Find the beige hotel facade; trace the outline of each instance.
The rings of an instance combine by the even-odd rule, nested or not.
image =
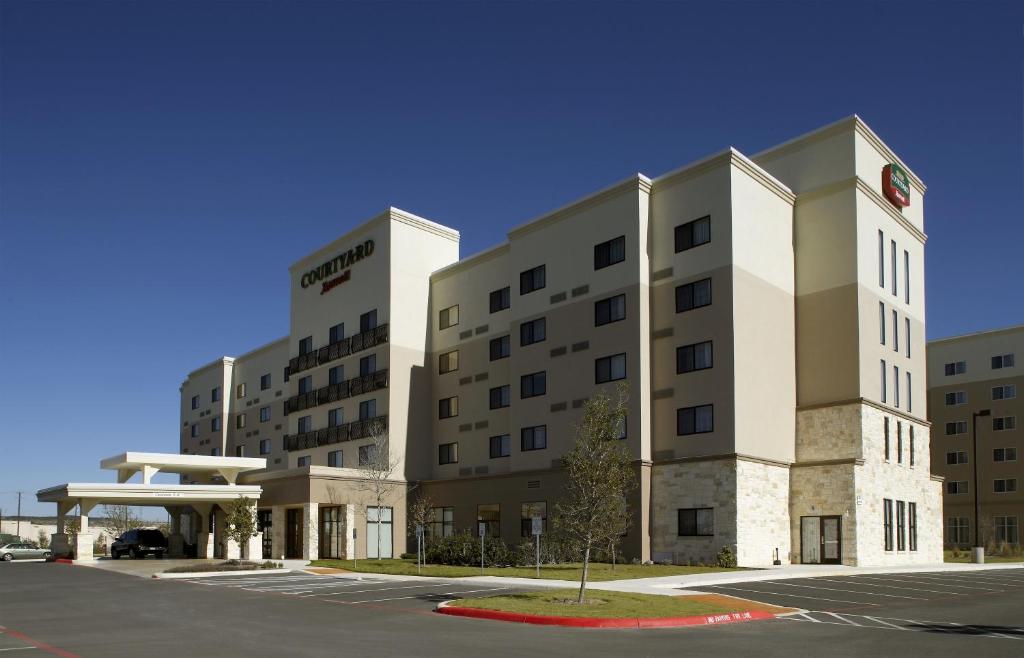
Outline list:
[[[378,554],[377,520],[381,519],[380,553],[389,556],[412,550],[404,517],[411,490],[434,500],[432,535],[475,530],[479,523],[508,542],[519,542],[534,514],[550,522],[565,482],[559,459],[570,447],[583,402],[596,392],[627,381],[631,393],[623,440],[633,458],[639,485],[632,496],[633,524],[624,540],[624,552],[642,560],[709,562],[726,545],[748,566],[782,563],[904,564],[941,562],[942,483],[930,473],[929,425],[925,415],[923,184],[859,117],[850,117],[750,157],[731,148],[653,179],[639,174],[508,231],[506,242],[460,260],[458,231],[392,208],[291,265],[290,335],[237,357],[220,359],[190,373],[181,387],[181,452],[266,457],[268,469],[239,477],[241,482],[261,485],[260,516],[266,557],[364,557]],[[395,494],[380,511],[363,491],[371,422],[387,424],[390,454],[398,461]],[[908,205],[897,204],[882,172],[895,164]]]

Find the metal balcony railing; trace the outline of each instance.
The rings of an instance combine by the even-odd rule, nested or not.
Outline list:
[[[389,324],[384,324],[304,354],[289,359],[289,375],[293,375],[314,367],[387,342],[389,338]]]
[[[286,450],[291,451],[305,450],[314,448],[373,436],[375,431],[386,431],[388,424],[388,415],[381,415],[373,418],[357,420],[346,424],[292,435],[284,436]]]
[[[286,400],[284,410],[285,415],[317,406],[330,403],[388,387],[389,377],[387,369],[382,369],[366,375],[353,378],[339,383],[326,386],[316,390],[294,396]]]

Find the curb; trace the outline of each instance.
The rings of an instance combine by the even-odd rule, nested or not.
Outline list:
[[[279,569],[239,570],[229,571],[180,572],[170,573],[160,573],[152,574],[150,578],[159,579],[190,579],[229,576],[243,576],[277,574],[291,573],[295,570],[284,568]]]
[[[75,564],[73,560],[69,558],[57,558],[53,560],[53,562],[61,564],[70,564],[68,565]]]
[[[571,617],[526,614],[454,606],[448,602],[442,602],[434,610],[440,614],[518,623],[571,627],[598,628],[652,628],[715,625],[770,619],[775,618],[775,614],[759,611],[754,611],[682,617],[637,618],[633,617],[625,618]]]

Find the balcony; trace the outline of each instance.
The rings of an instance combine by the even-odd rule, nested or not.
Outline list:
[[[379,427],[382,431],[387,429],[388,423],[388,415],[382,415],[373,418],[358,420],[342,425],[291,435],[285,435],[285,446],[288,451],[306,450],[321,446],[330,445],[372,436],[374,429]]]
[[[384,324],[304,354],[289,359],[289,375],[293,375],[312,368],[387,342],[389,338],[389,324]]]
[[[357,377],[335,384],[326,386],[316,390],[294,396],[285,401],[284,411],[285,415],[317,406],[334,402],[388,387],[389,382],[388,369],[382,369],[366,375]]]

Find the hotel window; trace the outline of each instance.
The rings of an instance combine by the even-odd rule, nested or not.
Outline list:
[[[490,313],[493,313],[510,308],[510,286],[505,287],[491,292],[489,296],[489,307]]]
[[[996,493],[1012,493],[1017,491],[1017,482],[1016,478],[1001,478],[993,480],[993,491]]]
[[[594,269],[597,270],[625,261],[625,237],[621,236],[594,246]]]
[[[890,433],[890,421],[888,417],[883,417],[884,458],[886,462],[890,461],[891,448]]]
[[[967,517],[948,517],[946,527],[947,543],[964,545],[970,542],[969,533],[969,522]]]
[[[905,345],[905,354],[907,358],[911,358],[911,324],[909,318],[905,318],[905,333],[904,339]]]
[[[711,239],[710,232],[710,216],[706,216],[675,227],[674,235],[675,249],[675,254],[703,244],[709,243]]]
[[[510,456],[510,435],[506,434],[502,435],[489,437],[489,454],[490,458],[500,458]]]
[[[1015,363],[1014,354],[1009,354],[999,355],[991,357],[991,365],[992,369],[1000,369],[1013,367]]]
[[[289,380],[290,376],[290,369],[287,365],[283,370],[283,380],[286,384]]]
[[[307,433],[311,431],[312,427],[311,416],[307,416],[299,417],[298,421],[298,425],[297,429],[298,433]]]
[[[896,312],[895,308],[892,312],[892,321],[893,343],[893,349],[895,352],[899,352],[899,348],[898,343],[899,343],[898,328],[899,327],[897,310]]]
[[[891,243],[891,264],[892,280],[891,291],[894,296],[898,294],[897,289],[897,248],[894,239]]]
[[[299,341],[299,355],[303,355],[312,352],[313,346],[313,342],[312,336],[307,336]]]
[[[885,240],[883,230],[878,230],[878,268],[879,286],[884,289],[885,285],[884,266],[884,242]]]
[[[459,324],[459,305],[454,305],[452,306],[441,310],[439,316],[439,329],[442,330]]]
[[[1011,462],[1017,460],[1017,451],[1016,447],[1008,447],[1006,448],[999,448],[993,449],[993,461],[998,462]]]
[[[221,454],[221,450],[219,447],[215,447],[211,449],[211,456],[220,456]]]
[[[967,393],[964,391],[957,391],[955,392],[950,392],[945,394],[945,405],[950,406],[966,404],[967,402]]]
[[[546,265],[541,265],[520,273],[520,294],[524,295],[546,287]]]
[[[344,323],[338,323],[338,324],[331,326],[329,330],[329,344],[334,344],[342,341],[345,337],[345,328]]]
[[[967,481],[946,481],[946,493],[949,495],[954,495],[967,494],[969,489]]]
[[[297,458],[297,467],[301,468],[302,467],[306,467],[310,466],[311,462],[311,457],[307,455],[305,456],[301,456]]]
[[[595,383],[598,384],[625,379],[626,377],[626,353],[621,353],[616,355],[595,359]]]
[[[377,371],[376,360],[376,353],[360,358],[359,365],[359,371],[360,377],[364,377]]]
[[[967,453],[964,451],[950,451],[946,453],[947,465],[953,465],[968,464],[969,462]]]
[[[270,454],[271,450],[271,439],[262,439],[259,443],[259,455],[265,455]]]
[[[916,457],[915,448],[915,429],[912,424],[909,428],[909,464],[912,468],[915,464],[915,455]]]
[[[330,467],[339,468],[343,467],[343,452],[340,450],[337,450],[328,452],[327,459],[327,466]]]
[[[542,317],[531,321],[522,323],[520,327],[521,346],[525,346],[546,340],[546,319]]]
[[[700,406],[688,407],[677,409],[677,436],[689,435],[712,432],[714,427],[713,418],[713,405],[702,405]]]
[[[245,451],[245,446],[243,445],[237,445],[235,449],[235,456],[238,457],[244,457]]]
[[[1016,428],[1016,416],[1007,416],[1003,417],[992,418],[992,429],[996,431],[1013,430]]]
[[[910,551],[917,551],[917,528],[916,507],[916,503],[912,502],[908,502],[908,547]]]
[[[438,445],[439,465],[451,464],[458,463],[458,442]]]
[[[308,393],[312,391],[312,376],[308,375],[299,379],[298,386],[298,393],[301,395]]]
[[[714,536],[714,508],[690,508],[688,509],[678,509],[677,515],[678,521],[678,536]]]
[[[595,302],[595,326],[600,326],[625,319],[626,315],[625,300],[625,295],[621,294],[613,297]]]
[[[534,373],[521,376],[521,399],[529,398],[544,395],[546,394],[546,371]]]
[[[710,305],[712,302],[711,279],[708,278],[678,286],[675,290],[676,313],[679,313]]]
[[[677,363],[677,374],[685,373],[699,370],[708,369],[713,366],[713,351],[712,340],[699,343],[678,347],[676,351]]]
[[[338,427],[344,424],[344,410],[341,406],[337,408],[328,411],[328,427]]]
[[[944,364],[944,372],[945,376],[952,376],[966,373],[966,361],[958,361]]]
[[[949,436],[961,434],[966,434],[967,430],[967,421],[957,421],[955,422],[947,422],[945,425],[945,434]]]
[[[491,388],[489,392],[489,408],[493,410],[494,409],[504,408],[510,405],[510,385],[504,385],[495,388]]]
[[[377,446],[373,444],[360,446],[358,449],[358,466],[368,466],[375,463],[377,460]]]
[[[993,516],[993,522],[995,533],[995,538],[997,542],[1004,542],[1010,544],[1019,544],[1018,521],[1017,516]]]
[[[244,413],[236,415],[236,424],[235,429],[243,429],[246,425],[246,415]]]
[[[992,400],[996,400],[1011,399],[1016,397],[1016,386],[1012,384],[1008,385],[997,386],[992,388]]]
[[[482,523],[486,524],[486,532],[489,537],[500,537],[500,504],[486,504],[484,505],[478,505],[478,523]]]
[[[359,409],[359,420],[364,420],[376,418],[377,414],[376,409],[376,399],[371,399],[360,402]]]
[[[897,436],[896,451],[897,463],[903,463],[903,447],[902,424],[901,422],[897,421]]]
[[[544,449],[547,447],[546,440],[546,425],[540,425],[538,426],[521,428],[521,451],[528,451]]]
[[[540,516],[542,531],[547,532],[547,508],[546,501],[536,501],[534,502],[525,502],[521,504],[521,537],[527,537],[532,536],[532,519]]]
[[[365,332],[375,328],[378,326],[378,314],[376,309],[374,309],[360,315],[360,333]]]
[[[439,356],[439,374],[445,374],[458,370],[459,366],[459,353],[457,349],[449,352],[444,353]]]
[[[896,535],[897,543],[897,551],[906,551],[906,516],[905,501],[896,501],[896,513],[897,531]]]
[[[909,253],[905,249],[904,254],[904,272],[905,274],[904,279],[905,299],[905,303],[910,304],[910,276]]]
[[[893,366],[893,372],[894,376],[893,385],[893,405],[898,408],[900,405],[900,374],[898,366]]]
[[[220,416],[218,416],[211,419],[211,431],[220,431],[222,428],[222,420]]]
[[[260,381],[260,390],[266,390],[270,389],[271,385],[271,375],[268,373],[261,376]]]
[[[244,398],[246,394],[246,383],[241,383],[236,386],[236,398],[239,399]]]
[[[211,390],[211,402],[217,402],[221,400],[221,391],[220,387],[216,387]]]
[[[883,525],[884,547],[884,551],[893,551],[893,501],[890,499],[883,499]]]
[[[192,438],[194,438],[198,437],[199,432],[198,428],[198,424],[192,424],[190,428],[190,433]]]
[[[195,410],[199,408],[199,397],[200,396],[196,395],[191,397],[191,409]]]
[[[428,524],[428,530],[432,538],[437,538],[446,537],[454,535],[454,507],[436,507],[431,509],[431,515]]]
[[[887,371],[886,362],[884,359],[880,361],[880,374],[881,378],[880,385],[881,392],[880,401],[884,403],[887,401]]]
[[[886,311],[884,302],[879,302],[880,340],[880,344],[885,345],[887,336],[886,325]]]
[[[328,371],[328,385],[336,385],[342,383],[344,380],[344,365],[339,365],[330,368]]]
[[[458,416],[458,396],[453,396],[439,400],[438,411],[439,419],[445,419]]]
[[[493,361],[509,357],[510,353],[510,335],[504,335],[490,340],[489,347],[490,360]]]
[[[906,397],[907,403],[906,408],[909,413],[913,410],[912,405],[912,377],[910,372],[905,372],[906,382]]]

